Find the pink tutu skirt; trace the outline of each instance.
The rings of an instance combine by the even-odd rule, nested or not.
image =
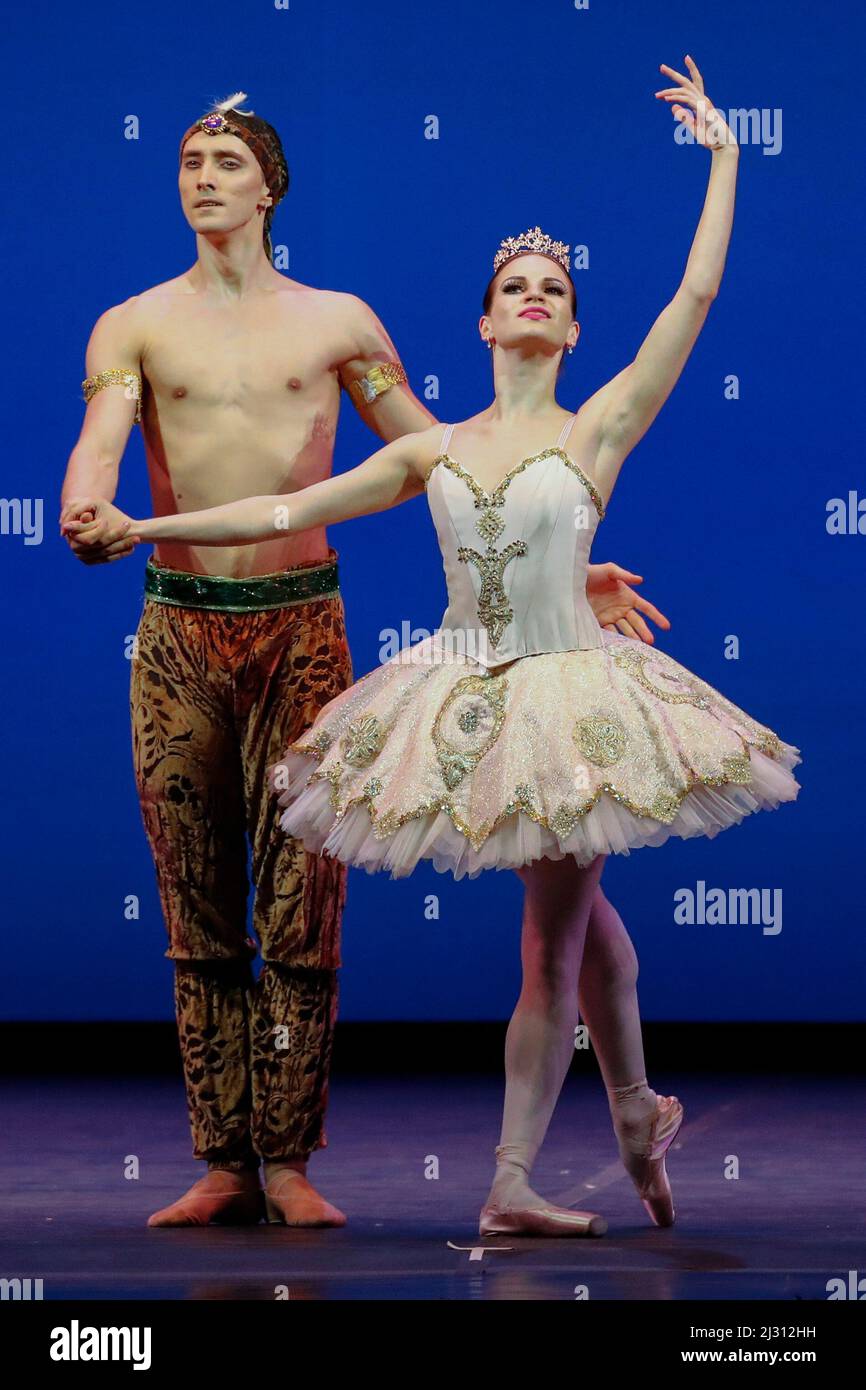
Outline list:
[[[545,856],[556,860],[570,854],[582,866],[601,855],[661,844],[671,837],[713,836],[752,813],[795,800],[801,787],[790,771],[801,761],[800,752],[666,654],[638,640],[602,630],[602,648],[527,655],[489,672],[470,657],[443,653],[437,633],[371,671],[324,706],[310,727],[268,771],[269,784],[283,810],[279,824],[307,849],[371,871],[389,870],[392,878],[408,876],[421,860],[430,860],[437,871],[474,877],[484,869],[514,869]]]

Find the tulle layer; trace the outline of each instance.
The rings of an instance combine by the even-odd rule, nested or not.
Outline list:
[[[599,854],[628,854],[632,848],[662,845],[669,837],[713,836],[752,813],[795,800],[801,787],[790,771],[802,760],[799,752],[668,655],[623,635],[604,632],[602,648],[527,656],[488,673],[471,659],[443,653],[436,634],[371,672],[324,706],[311,727],[267,773],[282,808],[281,827],[308,848],[373,872],[387,870],[393,878],[408,876],[422,859],[459,879],[489,869],[513,869],[543,857],[588,863]]]

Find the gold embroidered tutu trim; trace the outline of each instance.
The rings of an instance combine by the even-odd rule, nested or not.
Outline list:
[[[670,826],[675,821],[683,802],[699,787],[750,786],[753,780],[750,746],[776,761],[782,757],[784,746],[776,734],[769,730],[752,740],[741,734],[743,754],[723,756],[718,774],[693,774],[689,782],[675,792],[661,791],[650,806],[639,805],[612,783],[604,781],[581,805],[562,803],[553,815],[548,817],[538,810],[531,788],[523,784],[517,786],[512,797],[500,813],[474,830],[463,820],[448,797],[429,797],[406,813],[378,812],[373,800],[384,790],[382,780],[374,777],[367,781],[359,794],[341,802],[339,789],[343,774],[343,765],[338,761],[328,768],[313,772],[306,780],[306,785],[322,780],[330,783],[330,801],[336,823],[354,806],[366,803],[375,837],[380,840],[390,837],[405,824],[422,816],[444,812],[476,851],[511,816],[522,813],[561,840],[568,837],[582,818],[590,813],[603,796],[608,796],[636,816]],[[290,751],[322,759],[334,740],[326,731],[321,731],[315,741],[294,743]]]
[[[711,836],[755,811],[795,799],[800,788],[790,769],[802,760],[798,750],[671,657],[617,634],[605,634],[605,647],[521,657],[497,670],[479,670],[473,662],[442,663],[429,640],[412,649],[413,661],[384,663],[331,701],[268,774],[283,811],[281,826],[312,849],[376,868],[382,858],[402,876],[421,857],[449,866],[511,867],[541,855],[573,854],[580,863],[599,853],[620,853],[675,837]]]

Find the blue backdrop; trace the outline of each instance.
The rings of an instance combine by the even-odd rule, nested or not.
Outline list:
[[[856,530],[862,471],[862,182],[851,177],[861,135],[839,99],[860,89],[865,14],[860,4],[733,0],[700,13],[693,3],[451,0],[372,11],[347,0],[123,6],[94,3],[47,3],[7,15],[4,248],[6,328],[4,501],[0,556],[5,630],[2,739],[5,954],[0,1011],[8,1019],[171,1018],[171,965],[133,783],[128,717],[129,643],[139,618],[146,547],[119,564],[85,570],[56,533],[60,483],[83,416],[84,347],[102,310],[191,266],[196,250],[176,189],[178,137],[211,101],[238,89],[282,132],[293,183],[272,227],[297,280],[360,294],[388,327],[419,396],[434,378],[429,407],[444,421],[464,418],[490,403],[490,364],[476,328],[497,243],[535,223],[589,255],[577,279],[582,337],[562,379],[559,401],[572,409],[627,363],[679,282],[702,205],[710,156],[675,139],[678,124],[654,93],[691,52],[717,105],[763,116],[743,143],[733,236],[721,292],[677,388],[623,470],[593,556],[631,566],[673,624],[658,644],[803,751],[800,800],[719,835],[609,859],[604,880],[638,947],[646,1019],[856,1019],[864,1017],[862,581],[866,538]],[[425,865],[407,880],[351,871],[345,920],[342,1018],[505,1018],[516,998],[521,885],[511,872],[457,882]],[[425,500],[335,527],[356,676],[378,664],[389,629],[436,627],[446,604],[440,560]],[[680,924],[674,895],[705,888],[758,888],[782,895],[777,923]],[[149,513],[141,439],[135,430],[122,465],[118,503],[136,516]],[[335,467],[348,469],[379,446],[344,398]],[[832,522],[833,498],[845,502],[846,524]]]

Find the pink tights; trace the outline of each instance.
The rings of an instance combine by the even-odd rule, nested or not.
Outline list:
[[[488,1204],[503,1207],[537,1207],[549,1205],[528,1186],[531,1169],[546,1132],[574,1051],[575,1027],[583,1017],[602,1073],[615,1126],[637,1126],[655,1107],[655,1094],[647,1085],[636,986],[638,963],[634,948],[618,913],[602,892],[599,882],[606,858],[600,855],[588,866],[580,868],[570,856],[560,860],[541,859],[517,871],[525,886],[521,949],[523,977],[520,995],[507,1031],[505,1050],[506,1087],[503,1117],[495,1177]]]

